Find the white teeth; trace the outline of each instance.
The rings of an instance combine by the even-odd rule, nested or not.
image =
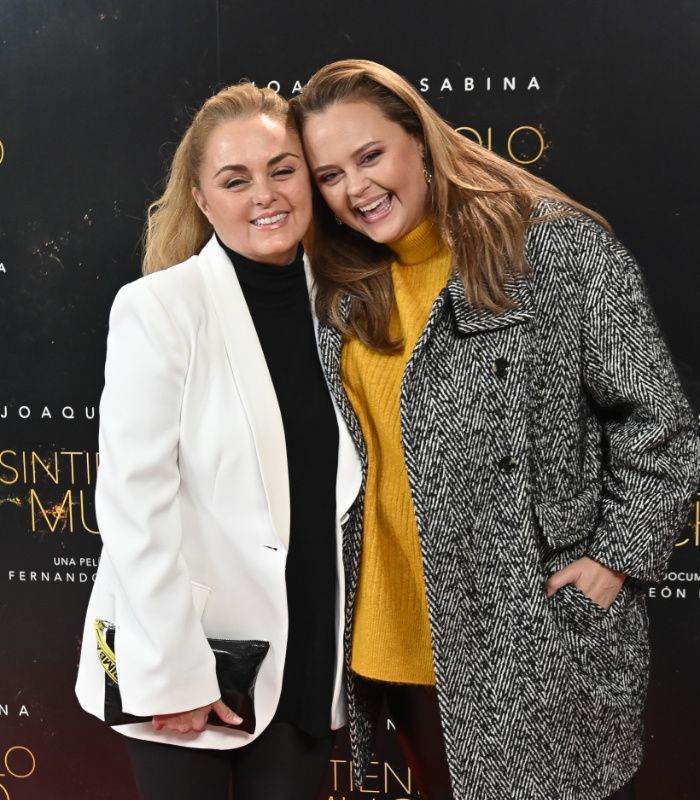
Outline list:
[[[263,217],[253,220],[253,224],[260,227],[261,226],[273,224],[278,222],[282,220],[288,216],[288,212],[281,212],[281,213],[268,217]]]
[[[376,208],[388,198],[388,193],[380,198],[371,203],[366,206],[358,207],[358,210],[362,213],[368,213]]]

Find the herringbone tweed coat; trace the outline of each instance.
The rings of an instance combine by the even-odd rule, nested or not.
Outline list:
[[[460,277],[453,277],[437,299],[405,370],[400,403],[403,443],[422,550],[440,711],[455,800],[599,800],[623,785],[637,769],[642,755],[642,717],[648,673],[648,645],[644,585],[662,575],[698,479],[698,441],[694,422],[648,302],[638,267],[622,245],[589,218],[576,214],[532,225],[526,242],[530,274],[509,287],[518,307],[496,315],[468,304]],[[610,610],[602,610],[572,585],[547,600],[544,585],[549,574],[585,554],[630,576]],[[367,768],[378,707],[375,687],[349,670],[351,634],[345,631],[350,734],[358,783]],[[340,371],[341,337],[334,328],[320,327],[320,350],[330,385],[367,466],[362,433],[343,388]],[[352,620],[362,538],[362,500],[357,501],[345,526],[344,557],[347,580],[347,620]]]

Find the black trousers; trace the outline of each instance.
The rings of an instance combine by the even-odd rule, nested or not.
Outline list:
[[[229,800],[259,800],[263,798],[278,800],[317,800],[327,772],[335,735],[332,731],[320,738],[310,736],[289,723],[277,722],[269,725],[257,739],[242,747],[230,750],[215,750],[184,747],[124,737],[126,747],[141,800]]]
[[[390,717],[397,730],[401,751],[414,777],[423,800],[453,800],[443,736],[435,687],[382,683]],[[634,800],[633,786],[629,783],[606,800]]]

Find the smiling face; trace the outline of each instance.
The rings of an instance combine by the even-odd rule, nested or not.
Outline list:
[[[253,260],[275,264],[287,264],[293,260],[299,243],[310,223],[312,208],[310,181],[299,138],[282,121],[266,115],[227,121],[217,126],[208,137],[198,177],[200,186],[193,188],[193,197],[221,240],[230,248]]]
[[[428,189],[423,172],[423,146],[418,138],[409,134],[398,124],[384,116],[378,107],[369,101],[340,101],[320,112],[309,115],[304,125],[304,143],[311,170],[323,197],[335,215],[345,224],[379,243],[391,243],[413,230],[424,218],[428,210]]]

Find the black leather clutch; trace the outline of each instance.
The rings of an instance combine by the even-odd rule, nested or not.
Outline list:
[[[208,719],[208,725],[229,727],[251,733],[255,731],[256,722],[254,708],[254,687],[261,664],[269,649],[269,642],[260,640],[242,640],[208,639],[216,660],[216,673],[223,702],[242,718],[243,722],[236,726],[225,723],[212,710]],[[109,726],[148,721],[152,718],[137,716],[123,712],[117,674],[114,647],[115,626],[104,620],[95,620],[94,627],[96,632],[98,656],[105,671],[104,719]]]

